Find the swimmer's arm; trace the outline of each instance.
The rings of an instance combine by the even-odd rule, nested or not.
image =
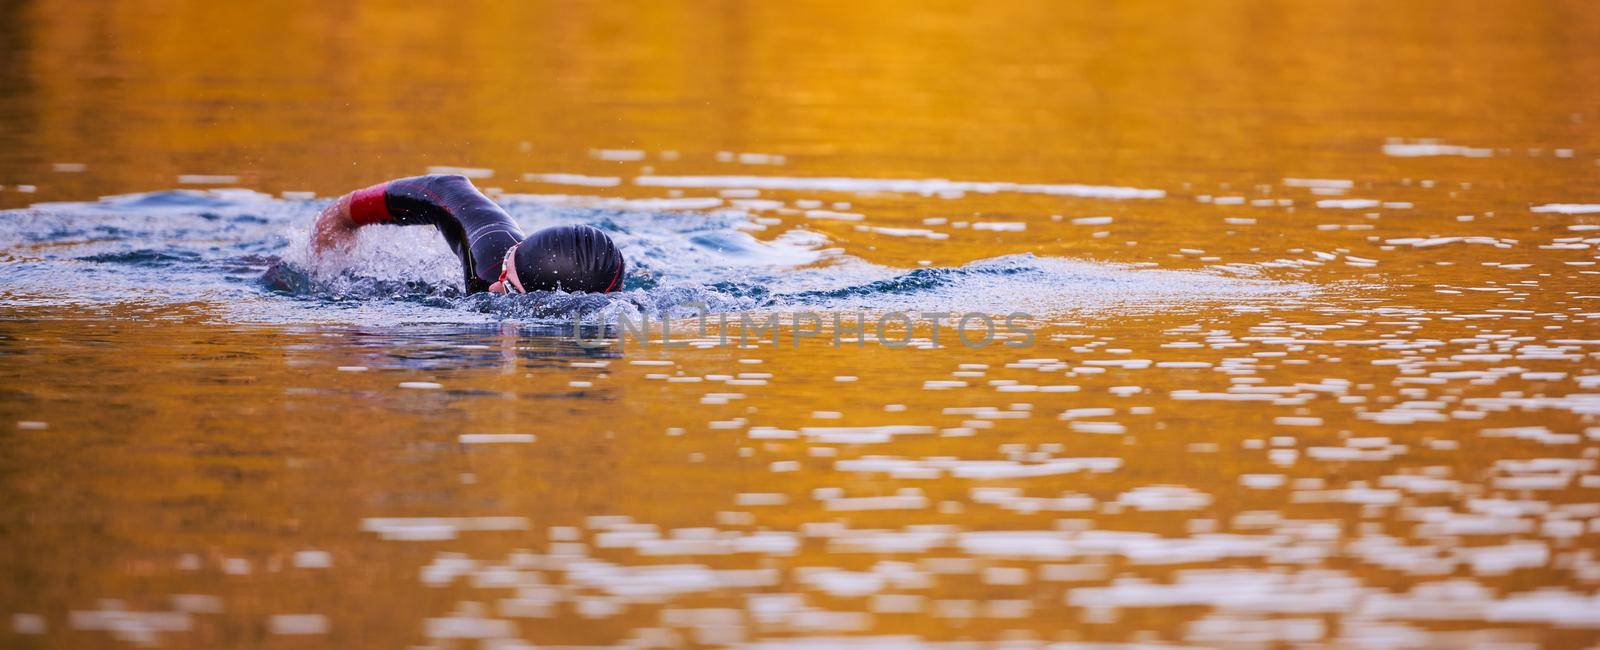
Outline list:
[[[318,217],[312,229],[311,238],[311,250],[313,254],[319,254],[329,249],[346,250],[353,244],[356,230],[365,225],[393,221],[386,205],[385,194],[388,183],[381,183],[342,196],[326,207]]]
[[[505,210],[483,195],[465,176],[436,174],[390,180],[343,196],[328,206],[318,218],[311,237],[311,251],[314,256],[330,249],[346,250],[353,244],[355,231],[365,225],[376,223],[398,225],[433,225],[438,229],[461,261],[468,292],[488,290],[497,282],[506,249],[522,239],[522,233]]]

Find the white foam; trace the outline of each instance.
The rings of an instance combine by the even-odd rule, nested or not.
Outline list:
[[[1073,589],[1066,596],[1068,604],[1086,607],[1162,607],[1207,606],[1221,610],[1272,613],[1342,613],[1359,603],[1362,596],[1379,591],[1361,586],[1354,578],[1340,572],[1321,570],[1290,574],[1238,569],[1210,569],[1179,571],[1176,581],[1170,584],[1156,583],[1139,578],[1118,578],[1108,587],[1088,587]]]
[[[1393,142],[1384,144],[1382,150],[1384,154],[1393,157],[1421,157],[1444,156],[1459,156],[1477,158],[1491,157],[1493,153],[1492,149],[1450,145],[1424,141],[1417,143],[1403,143]]]
[[[1380,207],[1381,202],[1375,200],[1365,199],[1329,199],[1316,201],[1316,206],[1320,208],[1331,209],[1368,209]]]
[[[116,639],[145,646],[157,645],[158,633],[188,631],[192,626],[192,618],[188,612],[138,612],[109,607],[101,610],[89,611],[71,611],[68,618],[70,626],[75,630],[106,631]]]
[[[970,460],[945,457],[933,457],[916,459],[888,456],[865,456],[861,458],[835,461],[835,469],[839,471],[865,473],[884,473],[903,478],[934,478],[944,473],[954,477],[985,480],[1050,476],[1083,472],[1100,473],[1114,471],[1122,466],[1122,459],[1113,457],[1052,458],[1036,462],[1022,462],[1010,460]]]
[[[332,567],[333,562],[331,554],[325,551],[317,550],[302,550],[294,553],[292,560],[294,566],[298,568],[319,569]]]
[[[629,149],[591,149],[589,153],[591,157],[601,160],[616,162],[642,161],[645,157],[645,152],[641,150]]]
[[[458,437],[458,441],[463,444],[494,444],[517,443],[531,443],[536,441],[536,436],[532,434],[502,433],[503,434],[477,433],[475,434],[462,434]]]
[[[1143,511],[1159,511],[1190,510],[1203,508],[1211,504],[1212,498],[1209,494],[1184,486],[1159,485],[1139,487],[1124,493],[1118,497],[1117,502]]]
[[[523,181],[551,184],[594,187],[612,187],[620,185],[622,180],[620,177],[606,176],[597,176],[563,173],[528,173],[522,176]]]
[[[435,639],[485,639],[517,637],[517,629],[514,623],[508,620],[492,619],[470,616],[451,616],[438,618],[429,618],[424,621],[424,636]]]
[[[531,522],[526,518],[518,516],[484,516],[480,517],[407,517],[367,518],[362,520],[361,530],[378,533],[382,539],[400,541],[432,541],[454,539],[460,531],[505,531],[528,530]]]
[[[1583,214],[1600,213],[1600,204],[1544,204],[1529,208],[1531,212],[1540,213],[1579,214]]]
[[[269,633],[275,635],[318,635],[328,633],[331,626],[326,616],[319,614],[282,614],[270,616],[268,623]]]
[[[1342,189],[1350,189],[1354,187],[1354,183],[1352,180],[1340,179],[1319,179],[1297,178],[1283,178],[1283,185],[1288,187],[1307,188]]]
[[[879,426],[845,427],[801,427],[799,433],[817,442],[851,444],[880,443],[890,441],[894,436],[911,435],[926,435],[934,432],[934,427],[918,425],[883,425]]]

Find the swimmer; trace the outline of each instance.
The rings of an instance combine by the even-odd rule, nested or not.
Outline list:
[[[315,255],[331,249],[347,250],[353,242],[356,229],[369,224],[432,225],[440,231],[462,263],[467,292],[522,293],[538,290],[602,293],[621,290],[627,270],[624,257],[606,233],[586,225],[553,226],[526,236],[505,210],[483,195],[465,176],[440,174],[397,179],[345,194],[321,212],[311,232],[311,251]]]

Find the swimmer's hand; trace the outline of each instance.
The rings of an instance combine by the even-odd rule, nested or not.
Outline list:
[[[312,254],[321,254],[329,250],[346,251],[353,245],[357,226],[351,216],[349,207],[351,198],[348,194],[341,197],[324,209],[317,219],[312,229],[310,242]]]

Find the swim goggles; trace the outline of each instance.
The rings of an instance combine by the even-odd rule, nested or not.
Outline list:
[[[498,280],[502,287],[508,294],[514,289],[516,293],[527,293],[521,286],[519,281],[514,283],[509,280],[509,274],[514,253],[520,244],[519,242],[508,249],[502,260],[501,271]]]

